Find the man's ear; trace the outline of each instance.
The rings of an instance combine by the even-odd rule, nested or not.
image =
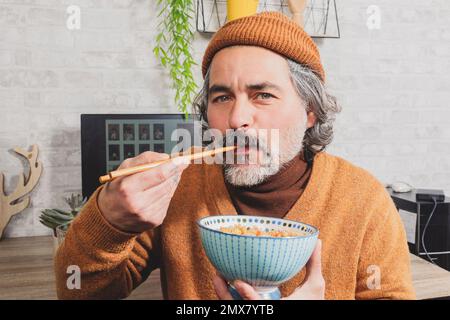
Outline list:
[[[313,127],[316,122],[317,119],[315,115],[312,111],[309,111],[307,114],[307,129],[311,128],[312,127]]]

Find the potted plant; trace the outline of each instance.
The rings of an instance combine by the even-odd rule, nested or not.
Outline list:
[[[54,246],[55,252],[58,247],[60,243],[64,240],[65,235],[72,221],[77,215],[86,201],[80,194],[71,194],[71,196],[64,199],[70,208],[70,211],[67,211],[59,209],[45,209],[41,211],[42,213],[39,218],[41,223],[46,226],[50,228],[53,232]]]

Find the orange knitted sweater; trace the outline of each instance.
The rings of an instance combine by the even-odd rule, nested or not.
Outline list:
[[[106,299],[124,298],[146,278],[156,268],[161,268],[161,284],[164,297],[170,299],[216,299],[211,276],[216,272],[203,251],[196,223],[198,219],[209,215],[236,214],[225,185],[221,165],[195,164],[186,169],[169,207],[166,219],[160,227],[137,236],[119,231],[108,223],[99,210],[96,202],[98,189],[74,221],[56,255],[55,264],[58,297],[64,299]],[[409,256],[405,233],[398,213],[389,195],[381,184],[367,172],[338,157],[322,152],[315,157],[309,183],[301,196],[288,213],[286,218],[300,221],[319,227],[322,243],[322,270],[326,285],[325,299],[415,299],[411,278]],[[67,289],[67,267],[71,265],[79,265],[81,272],[81,289]],[[305,269],[280,287],[283,297],[291,294],[304,280]]]

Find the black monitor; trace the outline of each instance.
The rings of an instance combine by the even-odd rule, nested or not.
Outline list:
[[[82,191],[83,197],[89,197],[99,185],[98,177],[117,168],[124,159],[134,157],[143,152],[148,151],[171,153],[177,145],[201,145],[201,126],[191,115],[187,117],[182,114],[81,114],[81,145],[82,167]],[[189,132],[192,141],[187,142],[184,136],[180,138],[180,133]],[[186,129],[174,133],[175,129]]]

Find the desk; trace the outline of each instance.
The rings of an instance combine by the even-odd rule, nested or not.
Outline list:
[[[28,237],[24,238],[5,239],[0,241],[0,299],[56,299],[54,275],[53,270],[53,239],[49,237]],[[413,282],[418,299],[430,299],[450,296],[450,272],[445,270],[411,254],[411,262]],[[159,271],[155,271],[145,282],[132,293],[128,299],[140,300],[145,299],[162,299],[159,278]]]

